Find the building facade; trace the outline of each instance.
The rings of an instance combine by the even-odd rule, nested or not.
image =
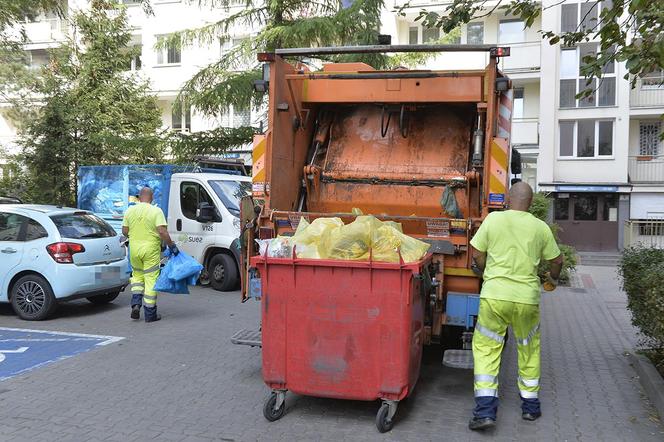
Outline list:
[[[626,70],[622,62],[606,67],[602,78],[587,86],[580,71],[583,57],[597,53],[599,42],[591,41],[572,47],[551,44],[541,38],[540,29],[562,32],[596,25],[600,12],[598,3],[579,0],[543,0],[541,15],[531,27],[498,9],[465,25],[449,39],[450,43],[510,45],[512,55],[500,59],[500,67],[513,81],[513,98],[511,143],[521,154],[523,165],[521,178],[538,190],[550,193],[554,201],[552,217],[561,228],[561,239],[581,250],[614,251],[639,241],[664,246],[664,146],[659,138],[664,126],[661,117],[664,112],[664,74],[661,69],[635,80],[635,89],[624,77]],[[178,131],[199,131],[221,126],[242,126],[254,121],[256,115],[226,107],[220,120],[205,118],[192,109],[176,111],[173,102],[183,84],[202,67],[219,59],[232,47],[257,31],[252,29],[233,29],[231,40],[208,45],[158,50],[153,47],[159,37],[180,30],[203,26],[240,10],[242,1],[227,9],[199,7],[197,3],[174,0],[153,0],[154,15],[146,15],[137,0],[123,0],[128,9],[134,44],[141,47],[141,54],[128,67],[149,79],[161,110],[163,127]],[[443,15],[448,4],[421,0],[388,0],[382,15],[381,33],[391,35],[393,44],[421,44],[439,40],[442,36],[438,28],[425,28],[417,18],[423,8]],[[31,66],[37,68],[48,60],[48,48],[60,44],[70,32],[67,20],[45,14],[35,22],[25,24],[30,42],[26,47],[31,56]],[[489,62],[487,53],[442,53],[426,61],[424,69],[465,69],[482,68]],[[11,152],[16,129],[3,115],[0,102],[0,143]],[[87,7],[85,0],[68,0],[69,11]],[[578,100],[575,94],[587,88],[595,90],[590,96]],[[495,5],[495,0],[483,3],[487,14]]]

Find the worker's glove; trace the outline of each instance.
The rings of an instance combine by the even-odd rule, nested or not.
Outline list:
[[[173,244],[169,246],[169,250],[170,250],[172,256],[176,256],[179,254],[179,250],[176,244]]]
[[[543,284],[543,287],[545,291],[553,291],[557,287],[559,282],[558,279],[555,279],[551,276],[550,272],[546,272],[545,276],[545,280]]]

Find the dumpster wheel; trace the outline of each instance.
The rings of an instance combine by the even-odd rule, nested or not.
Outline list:
[[[273,391],[270,395],[266,400],[264,404],[263,411],[264,416],[268,421],[273,422],[280,419],[284,415],[285,409],[285,391]]]
[[[384,401],[380,408],[377,414],[376,419],[376,427],[380,433],[384,433],[389,431],[393,428],[394,424],[393,418],[396,412],[398,402],[394,401]]]

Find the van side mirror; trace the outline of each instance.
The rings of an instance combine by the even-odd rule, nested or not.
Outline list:
[[[196,213],[196,220],[201,223],[209,223],[215,221],[217,217],[215,207],[206,202],[201,202],[198,206]]]

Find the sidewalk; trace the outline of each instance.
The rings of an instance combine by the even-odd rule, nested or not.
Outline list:
[[[230,345],[229,338],[237,329],[257,326],[260,315],[258,302],[239,303],[239,293],[219,293],[196,287],[190,296],[164,295],[159,302],[162,321],[152,324],[129,320],[129,297],[123,293],[114,305],[96,307],[82,300],[62,307],[56,319],[32,324],[16,319],[7,306],[0,306],[1,326],[125,337],[120,341],[0,382],[0,441],[190,441],[341,441],[664,441],[664,429],[644,398],[636,373],[624,355],[637,339],[624,310],[624,297],[619,290],[614,268],[579,267],[575,286],[544,294],[542,309],[543,362],[542,385],[543,418],[533,423],[521,421],[516,380],[516,351],[510,338],[501,375],[501,405],[497,430],[487,434],[471,433],[466,427],[473,405],[472,372],[442,367],[440,351],[427,350],[416,394],[400,406],[393,431],[382,435],[377,432],[373,420],[380,404],[304,397],[288,394],[286,416],[271,424],[262,417],[262,405],[269,391],[262,382],[260,349]]]

